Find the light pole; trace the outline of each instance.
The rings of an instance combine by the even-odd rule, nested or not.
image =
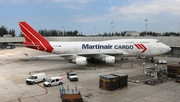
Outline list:
[[[79,35],[81,32],[81,25],[79,25]]]
[[[143,74],[145,74],[145,61],[143,64]]]
[[[44,29],[43,36],[46,36],[47,28],[45,27]]]
[[[63,37],[65,35],[64,26],[62,26],[63,32]]]
[[[113,33],[114,35],[114,30],[115,26],[113,26]]]
[[[148,19],[145,19],[146,23],[146,37],[147,35],[147,23]]]
[[[112,33],[112,26],[113,22],[111,22],[111,35]]]
[[[154,76],[156,78],[158,78],[158,70],[159,72],[157,65],[157,64],[154,65],[155,69]]]
[[[180,22],[179,24],[179,37],[180,35]]]
[[[94,33],[96,36],[96,27],[94,27]]]

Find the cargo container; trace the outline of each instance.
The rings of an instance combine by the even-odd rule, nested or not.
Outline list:
[[[167,65],[167,77],[172,78],[176,78],[179,74],[180,76],[180,65]]]

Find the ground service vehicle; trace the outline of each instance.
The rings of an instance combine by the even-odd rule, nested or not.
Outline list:
[[[74,72],[70,72],[68,73],[67,74],[67,78],[71,81],[78,81],[78,75]]]
[[[26,79],[26,83],[29,84],[34,84],[40,82],[46,81],[46,74],[44,73],[37,73],[39,74],[35,74],[28,77],[30,78]]]
[[[158,64],[167,64],[167,61],[164,59],[159,59],[155,62]]]
[[[63,78],[60,76],[55,76],[57,77],[52,77],[45,82],[44,81],[44,86],[47,87],[58,85],[62,85],[63,83]]]

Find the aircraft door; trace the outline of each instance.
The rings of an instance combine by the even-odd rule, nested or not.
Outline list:
[[[139,45],[141,44],[135,39],[134,40],[134,54],[137,55],[141,55],[142,53],[140,49],[141,49]]]
[[[146,46],[145,44],[146,48],[146,51],[143,52],[147,55],[151,55],[152,54],[151,50],[153,49],[151,45],[150,44],[149,42]]]
[[[134,45],[136,50],[137,51],[135,51],[137,55],[151,55],[151,48],[152,50],[151,46],[149,42],[144,42],[146,41],[143,42],[135,41]]]

